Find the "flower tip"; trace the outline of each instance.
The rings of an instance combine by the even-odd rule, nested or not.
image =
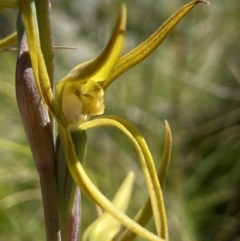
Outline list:
[[[122,3],[121,6],[120,11],[121,13],[126,15],[127,8],[125,3]]]
[[[166,127],[170,126],[169,125],[168,121],[166,119],[164,120],[165,126]]]
[[[127,11],[126,4],[121,4],[120,12],[119,16],[119,20],[120,24],[119,29],[120,30],[125,32],[126,28],[126,21]]]
[[[127,186],[130,187],[128,186],[133,186],[133,184],[135,179],[135,175],[134,171],[129,171],[126,177],[124,182],[128,184],[125,185]],[[126,189],[125,187],[124,189]]]
[[[196,3],[206,3],[204,4],[210,5],[210,2],[206,0],[197,0]]]
[[[130,171],[127,176],[129,178],[127,179],[134,180],[135,179],[135,175],[134,171]]]
[[[165,120],[165,130],[167,134],[168,135],[170,140],[172,139],[171,129],[169,124],[167,120]]]

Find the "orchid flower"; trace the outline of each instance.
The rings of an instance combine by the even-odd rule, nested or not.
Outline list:
[[[170,157],[171,141],[171,133],[168,125],[166,122],[166,139],[163,157],[159,173],[156,171],[155,164],[148,147],[143,137],[136,128],[131,125],[128,121],[116,116],[104,116],[104,98],[105,92],[109,85],[119,76],[142,61],[156,49],[179,22],[193,7],[199,3],[209,3],[205,0],[199,0],[190,2],[181,8],[173,15],[154,33],[144,42],[126,55],[122,56],[125,39],[127,10],[124,4],[121,7],[118,19],[116,23],[111,37],[107,45],[99,56],[72,69],[63,79],[58,82],[54,96],[52,88],[51,77],[49,73],[49,63],[44,58],[41,41],[38,34],[37,25],[33,15],[33,8],[30,1],[20,0],[13,3],[21,9],[26,33],[31,63],[37,88],[43,102],[51,115],[57,123],[58,127],[58,133],[68,168],[75,182],[83,193],[91,200],[106,212],[90,226],[85,233],[83,240],[93,241],[112,240],[120,230],[121,224],[127,228],[120,238],[120,240],[132,240],[136,234],[150,241],[157,241],[168,240],[168,230],[167,221],[161,186],[165,177]],[[127,190],[125,194],[120,190],[115,199],[111,201],[103,195],[100,191],[93,183],[85,171],[78,157],[71,134],[74,132],[83,132],[89,129],[104,126],[112,126],[121,130],[131,141],[137,153],[141,165],[149,195],[148,199],[133,220],[124,213],[126,209],[130,196],[133,179],[131,173],[126,182]],[[153,213],[157,234],[154,234],[144,228],[144,226]],[[110,234],[106,227],[110,227],[112,222],[115,226]],[[128,196],[125,201],[121,204],[120,196]],[[103,115],[97,118],[91,118],[99,115]],[[0,3],[0,10],[4,8]]]

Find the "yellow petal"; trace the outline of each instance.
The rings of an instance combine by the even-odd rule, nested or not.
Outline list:
[[[144,42],[129,53],[122,57],[108,79],[102,84],[104,90],[105,89],[111,84],[111,82],[114,80],[119,76],[128,70],[142,61],[154,51],[163,41],[173,29],[180,21],[193,7],[199,3],[203,3],[210,4],[205,0],[196,0],[198,1],[193,1],[185,5],[181,8],[166,21],[163,25]]]
[[[70,126],[66,129],[60,124],[58,125],[59,135],[60,139],[63,146],[65,156],[68,166],[70,172],[74,180],[80,188],[83,193],[91,200],[103,209],[108,212],[117,219],[125,226],[135,232],[140,236],[150,241],[163,241],[165,240],[150,232],[141,226],[137,224],[130,218],[125,214],[115,207],[98,189],[92,182],[85,171],[77,157],[73,142],[71,138],[70,129],[71,131],[72,126]],[[95,121],[87,121],[78,127],[78,130],[82,130],[92,128],[95,126],[89,127],[87,123],[92,123]],[[97,121],[101,121],[103,125],[104,124],[101,120],[101,118],[97,119]],[[100,123],[96,123],[95,128]],[[107,121],[104,126],[108,125]],[[85,128],[83,127],[85,124]]]
[[[0,50],[11,46],[17,43],[17,34],[16,32],[0,40]]]
[[[79,65],[74,68],[62,81],[88,81],[89,79],[93,80],[97,82],[99,81],[103,81],[107,79],[117,63],[119,59],[123,49],[125,37],[126,23],[126,6],[123,4],[121,7],[120,14],[111,38],[109,42],[102,53],[96,58],[92,60],[85,63]]]
[[[136,149],[145,179],[148,190],[151,200],[155,223],[158,234],[158,236],[166,240],[168,239],[168,231],[166,215],[162,192],[158,179],[154,163],[151,154],[147,145],[144,139],[140,133],[130,123],[123,119],[117,116],[103,116],[103,117],[86,122],[82,124],[77,128],[80,130],[86,130],[92,128],[104,126],[112,126],[116,127],[122,131],[131,140],[133,144]],[[133,229],[126,225],[131,230],[136,233]],[[137,233],[141,236],[143,234]]]
[[[104,109],[103,100],[103,90],[97,82],[103,81],[107,79],[114,68],[119,59],[123,49],[124,41],[125,37],[126,17],[126,9],[125,5],[122,5],[119,17],[114,30],[111,38],[109,42],[103,52],[97,58],[77,66],[64,78],[57,84],[56,89],[56,101],[58,106],[62,111],[61,116],[61,120],[64,120],[63,112],[68,113],[69,117],[65,115],[65,117],[70,124],[74,124],[72,122],[75,118],[76,111],[71,113],[67,111],[65,107],[74,99],[77,101],[74,105],[79,101],[75,98],[67,97],[68,94],[74,94],[78,91],[78,98],[82,97],[81,98],[82,103],[83,113],[89,115],[93,115],[102,114]],[[67,104],[64,104],[65,99],[70,99]],[[80,123],[75,121],[76,125]],[[65,109],[63,111],[63,106]]]
[[[121,222],[120,222],[107,212],[104,212],[104,214],[94,221],[86,230],[83,235],[83,241],[112,241],[119,231],[121,227]],[[134,179],[134,173],[130,172],[127,176],[122,184],[118,190],[112,202],[118,209],[124,212],[126,211],[129,201],[131,196]]]
[[[158,178],[161,186],[163,186],[164,179],[166,175],[168,167],[170,161],[172,142],[172,136],[170,128],[167,121],[165,121],[165,141],[164,150],[161,163],[160,169],[158,173]],[[152,212],[152,207],[150,198],[149,196],[147,200],[138,212],[136,216],[135,215],[134,220],[142,226],[145,227],[148,222],[152,216],[153,210]],[[120,239],[122,241],[128,240],[132,240],[136,237],[135,233],[128,229],[126,229],[122,235]]]
[[[172,146],[172,135],[170,127],[167,121],[165,121],[165,140],[163,156],[162,155],[161,165],[158,173],[158,177],[161,185],[163,185],[168,169],[169,164],[170,162]]]

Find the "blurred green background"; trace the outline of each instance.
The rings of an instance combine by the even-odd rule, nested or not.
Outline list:
[[[240,33],[240,1],[212,0],[210,6],[200,4],[192,10],[155,52],[142,63],[121,76],[106,92],[105,113],[118,115],[127,119],[139,129],[146,139],[153,154],[157,167],[159,167],[164,141],[164,119],[168,120],[172,129],[174,142],[172,159],[164,189],[171,241],[240,241],[240,103]],[[45,240],[43,215],[38,178],[21,122],[15,98],[14,76],[17,52],[4,51],[0,53],[0,233],[0,241]],[[51,9],[54,45],[76,46],[78,50],[55,50],[55,78],[56,82],[68,73],[74,66],[95,56],[101,51],[107,42],[118,13],[119,7],[123,1],[91,0],[53,0]],[[147,197],[146,189],[134,148],[123,134],[112,128],[102,128],[88,132],[89,141],[85,167],[92,179],[108,197],[112,197],[128,171],[134,170],[136,174],[135,188],[128,213],[132,217]],[[127,34],[125,52],[129,51],[146,39],[162,23],[181,6],[189,1],[183,0],[133,0],[125,2],[128,9]],[[13,10],[5,10],[0,16],[0,39],[14,31],[17,11]],[[83,197],[82,216],[83,231],[96,217],[95,206]],[[154,230],[150,221],[149,229]]]

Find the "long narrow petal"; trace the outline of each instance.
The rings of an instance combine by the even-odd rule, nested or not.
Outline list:
[[[167,224],[164,204],[162,195],[154,163],[150,152],[144,139],[140,133],[128,122],[121,118],[116,116],[106,116],[81,124],[80,129],[84,129],[103,126],[114,126],[118,128],[127,135],[134,145],[136,149],[142,168],[151,200],[156,227],[159,236],[167,239],[168,235]]]
[[[14,33],[0,40],[0,51],[3,49],[7,48],[17,43],[17,34],[15,31]]]
[[[160,167],[158,174],[158,178],[160,182],[161,185],[163,185],[167,172],[170,161],[171,156],[172,140],[172,136],[170,127],[167,121],[165,121],[165,130],[166,128],[165,135],[165,142],[163,154]]]
[[[163,41],[173,29],[180,21],[193,7],[199,3],[204,3],[208,4],[208,1],[204,0],[196,0],[198,1],[193,1],[185,5],[181,8],[166,21],[161,27],[144,42],[136,48],[129,53],[122,57],[108,79],[102,85],[105,90],[111,83],[114,80],[129,69],[136,65],[142,61],[154,51]]]
[[[73,144],[71,138],[69,131],[60,125],[59,126],[59,135],[61,140],[64,147],[65,154],[69,169],[75,181],[80,188],[82,192],[86,195],[98,205],[113,216],[118,220],[125,226],[144,238],[150,241],[164,241],[164,239],[160,238],[148,231],[144,228],[135,222],[122,212],[113,205],[96,187],[91,181],[85,172],[81,164],[77,158]],[[85,122],[88,123],[90,122]]]
[[[165,135],[165,141],[164,150],[161,163],[160,169],[158,173],[158,177],[160,182],[160,185],[163,186],[164,179],[166,175],[168,167],[170,160],[171,153],[172,139],[171,130],[166,120],[165,123],[165,130],[166,128]],[[150,198],[149,196],[147,200],[145,203],[138,212],[134,219],[139,224],[144,227],[150,219],[152,216],[152,207]],[[120,239],[120,241],[129,241],[133,240],[136,236],[136,234],[132,232],[133,231],[127,229],[122,235]]]
[[[107,79],[117,63],[119,59],[123,49],[125,37],[126,25],[126,6],[123,4],[121,7],[120,14],[114,30],[110,40],[102,53],[96,58],[92,60],[77,66],[73,69],[70,72],[63,80],[70,81],[85,81],[90,79],[96,81],[103,81]]]
[[[164,204],[163,199],[163,197],[158,179],[154,162],[145,140],[135,127],[133,127],[130,123],[123,119],[117,116],[104,116],[100,118],[108,118],[116,121],[122,124],[133,136],[137,142],[141,149],[145,159],[146,165],[142,163],[142,168],[145,175],[145,177],[151,202],[152,211],[155,221],[156,228],[159,235],[163,238],[168,239],[168,235],[167,222]],[[147,174],[148,172],[149,176],[148,178]],[[147,179],[149,178],[150,180]]]

